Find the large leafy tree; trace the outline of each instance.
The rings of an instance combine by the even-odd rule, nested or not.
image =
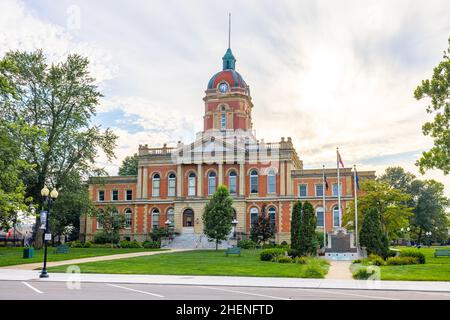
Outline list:
[[[380,178],[381,181],[387,182],[390,186],[410,195],[410,199],[405,203],[412,208],[413,215],[410,218],[410,225],[413,238],[420,243],[423,239],[424,232],[432,232],[432,239],[438,241],[446,241],[447,219],[445,212],[449,205],[450,201],[444,194],[444,188],[443,184],[434,180],[419,180],[412,174],[399,167],[391,167],[386,169],[385,173]]]
[[[67,177],[78,175],[84,178],[91,174],[104,173],[95,166],[95,158],[100,150],[111,160],[114,156],[114,148],[117,137],[109,129],[102,131],[100,127],[92,124],[92,118],[95,114],[101,95],[88,69],[89,60],[79,55],[70,55],[63,62],[50,64],[41,50],[33,52],[8,52],[2,61],[7,61],[15,72],[5,72],[4,74],[15,91],[15,95],[0,93],[1,119],[8,122],[17,124],[19,128],[26,123],[31,130],[22,130],[18,129],[10,131],[14,141],[22,146],[21,157],[33,166],[24,172],[23,177],[27,190],[27,196],[31,196],[35,204],[41,205],[40,191],[44,184],[60,189],[61,194],[65,192]],[[40,234],[36,232],[36,245],[41,245]],[[40,225],[37,218],[36,228]]]
[[[410,195],[392,187],[387,183],[383,181],[371,180],[366,180],[361,183],[361,194],[358,198],[358,225],[361,226],[360,222],[364,220],[364,215],[371,209],[376,209],[379,214],[380,223],[384,234],[388,239],[395,239],[398,235],[398,230],[408,225],[409,219],[412,215],[413,208],[407,205],[411,198]],[[348,206],[343,218],[344,225],[354,220],[354,205],[353,200]]]
[[[138,156],[136,153],[132,155],[134,156],[128,156],[123,160],[121,165],[119,168],[118,174],[122,176],[133,175],[137,175],[138,173]]]
[[[251,233],[251,239],[256,242],[258,243],[262,243],[264,244],[268,240],[274,236],[274,231],[273,227],[270,222],[270,220],[267,214],[266,213],[266,205],[263,205],[262,210],[261,208],[261,213],[258,217],[258,221],[253,226],[252,224]]]
[[[440,169],[447,175],[450,171],[450,38],[448,38],[449,48],[444,53],[443,60],[434,68],[432,78],[424,80],[414,91],[414,95],[416,99],[431,98],[431,105],[427,106],[427,113],[434,115],[434,120],[431,122],[426,122],[422,128],[424,135],[431,136],[434,140],[434,145],[429,151],[423,152],[422,157],[416,163],[423,174],[426,169]]]
[[[415,206],[413,210],[413,215],[410,220],[413,234],[418,243],[422,243],[425,232],[432,232],[432,240],[444,242],[447,239],[448,235],[447,227],[448,221],[445,210],[449,207],[450,201],[444,194],[444,185],[441,183],[434,180],[426,180],[424,181],[416,181],[414,188],[417,196],[416,197]]]
[[[12,225],[13,221],[17,221],[17,216],[20,211],[24,212],[28,211],[27,201],[32,200],[26,198],[26,189],[21,179],[21,172],[29,167],[25,161],[20,158],[20,145],[14,141],[9,129],[14,126],[0,118],[0,229],[9,229]],[[14,97],[16,92],[8,76],[7,75],[15,72],[12,64],[8,59],[0,60],[0,95]],[[0,115],[5,110],[0,107]]]
[[[234,213],[232,206],[232,199],[227,188],[221,184],[205,206],[204,213],[202,217],[204,228],[203,232],[210,240],[214,240],[216,244],[216,250],[218,250],[218,245],[221,241],[226,240],[232,229],[232,221]]]

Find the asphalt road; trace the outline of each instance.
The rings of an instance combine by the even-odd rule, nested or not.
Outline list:
[[[283,288],[220,286],[172,285],[137,284],[119,283],[80,283],[79,286],[65,282],[33,281],[0,281],[0,300],[38,300],[42,299],[69,300],[85,299],[90,300],[143,300],[147,299],[158,300],[278,300],[402,300],[426,300],[431,299],[450,300],[450,292],[393,291],[377,290],[313,289]]]

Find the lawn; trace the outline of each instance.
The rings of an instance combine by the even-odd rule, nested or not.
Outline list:
[[[160,250],[158,249],[147,249],[139,248],[141,249],[103,248],[70,248],[68,253],[64,254],[54,254],[54,248],[49,247],[48,250],[48,254],[47,258],[49,262],[91,257],[136,252]],[[0,247],[0,266],[6,266],[30,263],[43,262],[44,250],[35,250],[35,254],[33,258],[27,259],[23,259],[23,248],[15,247]]]
[[[304,265],[291,263],[285,264],[272,262],[260,261],[259,256],[261,250],[242,250],[241,256],[233,255],[226,257],[223,250],[216,251],[212,250],[197,250],[192,251],[172,253],[102,262],[96,262],[79,264],[82,273],[136,274],[183,275],[204,275],[227,276],[248,276],[271,277],[321,277],[311,275],[311,269],[317,270],[323,276],[327,273],[329,265],[327,261],[315,258],[309,259],[308,264]],[[53,267],[48,270],[54,272],[65,272],[66,267]]]
[[[450,249],[448,245],[447,247],[442,247],[420,248],[419,251],[423,252],[426,258],[426,264],[396,266],[381,266],[381,280],[400,280],[423,281],[450,281],[450,257],[442,257],[434,258],[434,252],[436,248],[443,249]],[[398,249],[403,249],[407,247],[398,247]]]

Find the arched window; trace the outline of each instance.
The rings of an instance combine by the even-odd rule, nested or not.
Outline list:
[[[132,210],[130,209],[126,209],[124,213],[125,217],[125,228],[130,229],[132,225]]]
[[[276,175],[274,170],[272,169],[270,169],[268,173],[268,176],[267,181],[268,185],[267,187],[268,193],[276,193]]]
[[[160,175],[157,173],[153,175],[152,182],[152,196],[155,197],[159,197],[160,193]]]
[[[216,190],[216,174],[214,171],[210,171],[208,174],[208,195],[213,195]]]
[[[196,194],[196,174],[193,172],[191,172],[188,177],[188,196],[195,196]]]
[[[152,210],[152,229],[158,228],[159,226],[159,209],[156,208]]]
[[[228,184],[229,188],[229,190],[230,194],[236,194],[237,192],[237,175],[235,171],[231,171],[229,174]]]
[[[174,224],[174,210],[173,208],[169,208],[167,212],[167,221],[168,219],[173,227]]]
[[[324,225],[324,211],[322,207],[318,207],[316,210],[316,226],[319,227],[323,227]]]
[[[252,170],[250,173],[250,192],[253,193],[258,193],[258,174],[256,170]]]
[[[253,206],[250,210],[250,219],[251,227],[254,227],[258,222],[258,217],[259,213],[258,208],[254,207]]]
[[[168,195],[169,197],[173,197],[175,196],[176,184],[176,176],[174,173],[170,173],[168,177]]]
[[[339,208],[338,206],[337,206],[333,208],[333,225],[334,227],[338,227],[340,226],[339,221],[340,223]]]
[[[268,211],[269,222],[271,227],[274,232],[276,231],[276,209],[274,207],[270,207]]]
[[[221,130],[225,130],[226,128],[226,113],[221,113],[221,115],[220,126]]]

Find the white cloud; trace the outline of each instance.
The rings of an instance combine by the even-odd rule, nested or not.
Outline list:
[[[105,97],[98,111],[103,113],[120,111],[143,131],[127,130],[119,122],[111,125],[120,136],[117,160],[107,168],[113,173],[124,157],[137,151],[138,143],[160,146],[165,142],[188,141],[202,128],[204,108],[202,99],[207,81],[221,66],[221,58],[226,48],[227,12],[233,12],[232,48],[237,60],[237,69],[251,87],[254,105],[253,120],[257,135],[267,141],[279,141],[281,136],[291,136],[306,166],[334,163],[335,147],[339,145],[346,163],[366,163],[366,159],[399,154],[391,162],[416,173],[413,157],[400,156],[428,149],[433,141],[422,135],[421,126],[429,117],[425,112],[426,101],[414,101],[413,91],[422,79],[430,76],[433,68],[440,60],[447,43],[450,27],[450,2],[443,0],[423,1],[276,1],[227,1],[190,2],[174,1],[135,1],[133,5],[100,1],[75,1],[81,10],[81,29],[74,32],[65,29],[67,10],[73,1],[65,0],[57,3],[49,0],[24,5],[10,0],[5,0],[0,17],[0,48],[30,49],[40,47],[58,57],[70,51],[80,52],[92,58],[94,74],[105,88]],[[450,181],[437,171],[427,174],[445,183],[450,197]],[[372,166],[360,165],[362,169],[384,170],[385,164]]]

